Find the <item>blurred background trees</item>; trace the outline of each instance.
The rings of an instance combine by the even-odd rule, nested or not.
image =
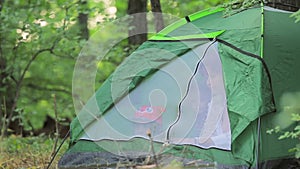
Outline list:
[[[72,95],[72,83],[73,71],[78,55],[88,39],[104,24],[122,17],[127,14],[132,14],[138,12],[161,12],[181,17],[206,8],[216,6],[229,0],[207,0],[199,1],[177,0],[70,0],[37,0],[33,1],[23,0],[0,0],[0,125],[2,135],[6,135],[11,133],[24,135],[37,134],[43,132],[42,128],[48,128],[55,125],[53,121],[55,117],[54,102],[54,95],[60,123],[66,122],[66,126],[70,120],[75,117]],[[104,60],[106,62],[101,65],[98,65],[99,69],[95,82],[95,86],[99,87],[107,77],[130,52],[136,46],[145,41],[149,35],[143,34],[138,37],[130,36],[113,49]],[[144,18],[138,18],[128,23],[128,31],[129,35],[134,34],[135,29],[142,29],[146,32],[148,31],[147,18],[145,14]],[[154,15],[155,19],[155,28],[157,32],[167,25],[160,15]],[[107,36],[114,36],[108,31],[106,31]]]

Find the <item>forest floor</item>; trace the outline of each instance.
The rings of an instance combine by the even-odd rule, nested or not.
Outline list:
[[[53,138],[45,136],[31,137],[23,137],[13,135],[4,138],[0,138],[0,169],[46,169],[51,159],[54,152],[55,144],[56,140]],[[174,159],[164,160],[164,162],[159,164],[161,169],[189,169],[193,168],[202,169],[211,169],[215,167],[209,165],[205,166],[201,166],[197,165],[195,166],[183,167],[182,163]],[[56,169],[59,160],[68,148],[68,139],[63,145],[54,160],[50,168],[52,169]],[[133,167],[139,169],[158,169],[154,164],[152,165],[139,166]],[[57,147],[62,143],[60,138],[57,143]]]
[[[55,139],[46,136],[32,137],[22,137],[13,135],[6,138],[0,139],[0,169],[42,169],[46,168],[49,163],[51,159],[51,155],[52,155],[55,143]],[[62,155],[68,148],[68,143],[64,143],[61,149],[57,155],[51,166],[51,169],[55,169],[57,165],[58,161]],[[58,147],[62,140],[58,140]]]

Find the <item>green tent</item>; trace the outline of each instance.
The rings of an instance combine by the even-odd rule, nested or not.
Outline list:
[[[89,100],[81,111],[71,124],[71,141],[69,149],[60,160],[59,168],[75,168],[112,166],[117,163],[131,163],[140,164],[155,153],[159,159],[201,160],[214,163],[220,168],[255,168],[259,164],[261,168],[271,168],[272,163],[267,161],[289,158],[294,155],[287,150],[296,145],[298,140],[287,139],[278,140],[279,134],[267,134],[267,131],[279,125],[284,131],[293,128],[295,124],[289,121],[292,112],[300,111],[296,100],[300,98],[300,78],[297,74],[300,70],[300,24],[294,22],[290,12],[272,8],[267,6],[258,6],[243,10],[228,17],[224,17],[222,8],[202,11],[185,17],[170,25],[144,43],[122,63]]]

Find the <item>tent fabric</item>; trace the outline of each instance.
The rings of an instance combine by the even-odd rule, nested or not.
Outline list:
[[[144,43],[122,63],[88,102],[71,124],[71,139],[70,148],[60,162],[60,166],[69,165],[79,166],[80,162],[72,161],[68,164],[67,157],[72,157],[78,153],[89,154],[95,161],[100,152],[112,152],[119,157],[124,155],[128,158],[144,157],[152,153],[146,135],[139,137],[128,137],[124,140],[115,140],[108,138],[111,133],[103,131],[102,139],[91,139],[100,128],[92,128],[100,121],[111,115],[117,103],[132,93],[158,73],[160,69],[185,56],[201,46],[211,43],[216,40],[216,51],[222,66],[222,73],[226,98],[226,103],[231,133],[231,141],[230,150],[225,150],[214,148],[194,146],[190,144],[183,145],[175,144],[166,145],[154,139],[154,151],[166,155],[183,156],[190,159],[200,159],[217,162],[226,165],[254,167],[257,162],[291,157],[292,153],[287,151],[295,145],[295,140],[277,140],[278,135],[267,135],[267,130],[279,125],[287,129],[294,126],[288,119],[290,112],[299,110],[296,103],[290,100],[299,99],[297,94],[300,90],[298,76],[300,59],[299,55],[300,51],[297,45],[300,44],[300,34],[299,23],[295,24],[289,13],[267,7],[253,7],[228,17],[224,18],[221,9],[213,11],[200,12],[182,19],[167,28],[157,35],[158,37]],[[199,35],[211,34],[213,32],[223,32],[215,34],[211,39],[199,38]],[[158,108],[150,107],[141,107],[140,111],[152,111]],[[178,93],[179,97],[183,98],[182,93]],[[173,121],[177,114],[173,118],[166,120]],[[175,37],[181,37],[179,42]]]
[[[145,78],[159,68],[171,61],[175,58],[185,53],[196,46],[204,43],[206,41],[186,42],[185,43],[179,42],[172,42],[172,46],[167,42],[160,42],[160,43],[148,41],[139,47],[139,50],[147,50],[147,56],[142,55],[138,52],[134,52],[130,57],[132,59],[126,59],[116,70],[104,83],[101,88],[95,94],[95,96],[90,99],[87,104],[74,120],[73,120],[71,124],[72,131],[71,142],[75,141],[79,138],[83,131],[83,128],[87,127],[90,123],[102,115],[102,113],[106,111],[111,107],[114,102],[116,102],[137,85]],[[157,57],[152,57],[158,52],[163,52],[168,53],[165,55],[161,55]],[[113,84],[117,84],[119,87],[114,88]],[[138,66],[132,69],[132,65]],[[121,76],[125,73],[126,71],[126,76]],[[112,87],[114,89],[112,94]],[[140,59],[141,56],[144,59]]]
[[[198,146],[205,148],[213,147],[230,150],[231,146],[231,138],[228,114],[226,103],[226,96],[223,82],[221,61],[216,50],[217,44],[213,44],[209,42],[190,51],[161,68],[127,95],[115,104],[113,108],[107,111],[107,115],[99,119],[85,130],[85,135],[80,139],[86,139],[95,141],[103,139],[123,140],[127,140],[134,137],[139,137],[148,138],[146,131],[151,128],[153,140],[163,143],[169,141],[174,144],[188,144]],[[178,105],[182,102],[181,108],[182,117],[175,123],[177,117]],[[192,74],[199,59],[203,59],[199,67],[192,78]],[[170,128],[170,138],[167,139],[167,132]],[[187,90],[189,80],[191,80],[188,92]],[[146,50],[144,56],[148,54]],[[101,128],[101,131],[95,131]],[[177,71],[180,67],[180,72]],[[173,122],[174,126],[171,126]]]
[[[279,137],[280,133],[269,135],[266,131],[275,127],[276,126],[280,126],[283,131],[291,131],[295,127],[290,120],[291,118],[291,113],[299,112],[299,108],[295,102],[298,102],[299,98],[297,94],[300,90],[300,79],[296,72],[300,72],[300,50],[299,46],[300,42],[300,23],[295,23],[294,19],[290,17],[290,13],[286,12],[278,12],[271,10],[265,10],[265,31],[264,35],[265,39],[264,50],[264,59],[270,71],[272,79],[272,84],[274,97],[277,110],[277,113],[265,116],[262,119],[262,143],[265,147],[261,147],[262,151],[261,156],[262,160],[273,159],[279,158],[288,154],[286,150],[290,149],[300,142],[296,139],[280,140],[273,142]],[[275,20],[271,18],[277,18]]]
[[[167,36],[180,36],[196,34],[207,33],[216,31],[225,30],[225,32],[217,37],[232,44],[237,47],[249,52],[260,56],[260,43],[261,35],[260,31],[261,25],[260,20],[261,22],[261,13],[260,8],[252,8],[254,9],[249,9],[243,12],[224,18],[222,12],[217,12],[194,21],[188,23],[167,34]]]
[[[123,94],[129,91],[116,91],[112,95],[110,92],[112,77],[117,81],[124,83],[124,87],[128,90],[126,86],[129,86],[129,90],[135,87],[135,83],[137,84],[144,77],[156,71],[152,69],[150,70],[136,71],[135,69],[127,68],[132,66],[130,65],[140,65],[141,68],[136,69],[144,69],[143,64],[137,64],[140,60],[138,52],[134,52],[130,58],[138,58],[136,59],[128,59],[122,63],[112,76],[105,82],[102,88],[96,94],[96,99],[98,103],[100,111],[96,117],[106,110],[110,107],[112,102],[117,100],[125,95]],[[253,53],[249,48],[248,50],[249,46],[256,46],[254,44],[259,44],[260,36],[260,32],[255,37],[253,33],[236,33],[236,29],[229,31],[231,30],[227,27],[231,25],[238,27],[238,29],[244,30],[248,32],[259,32],[254,30],[256,29],[259,30],[260,8],[257,8],[247,11],[250,16],[256,14],[255,17],[250,17],[246,14],[242,13],[231,16],[240,20],[244,20],[243,15],[252,19],[246,23],[248,25],[240,26],[244,24],[236,24],[235,19],[225,19],[229,21],[223,21],[222,13],[217,13],[210,15],[204,17],[208,18],[203,21],[216,21],[208,24],[220,29],[224,28],[226,31],[219,38],[223,40],[228,39],[234,35],[228,33],[226,32],[234,32],[240,42],[238,45],[232,44],[238,47],[243,41],[247,42],[246,48],[245,50],[258,55],[260,50],[259,45],[258,46]],[[141,60],[144,64],[151,63],[160,64],[156,66],[159,67],[175,58],[173,57],[179,56],[183,53],[187,52],[190,48],[194,48],[198,44],[204,41],[193,42],[189,41],[181,42],[172,42],[172,45],[169,45],[169,42],[160,42],[148,41],[142,45],[139,49],[140,50],[146,49],[149,50],[148,57],[143,55],[143,60]],[[200,28],[198,28],[197,25],[199,21],[197,19],[196,21],[188,23],[168,34],[168,36],[172,36],[185,35],[187,31],[191,34],[200,34],[199,30],[205,30]],[[72,140],[77,138],[82,130],[81,126],[85,126],[85,124],[79,125],[76,121],[81,118],[80,123],[86,123],[88,124],[92,121],[84,119],[89,117],[84,113],[80,113],[78,118],[71,124],[73,129]],[[150,55],[159,51],[156,50],[165,51],[169,51],[175,55],[170,58],[156,58],[159,60],[164,60],[159,62],[155,61],[147,61],[151,58],[156,55]],[[129,75],[139,71],[141,75],[137,75],[136,77],[120,77],[120,80],[118,80],[120,74],[116,72],[125,72]],[[108,101],[108,97],[112,96],[113,95],[113,99]],[[121,86],[116,89],[124,90]],[[112,84],[118,84],[119,86],[123,85],[115,82]],[[107,101],[109,102],[103,104],[102,101]],[[80,117],[80,114],[84,114],[84,117]],[[215,20],[219,19],[224,23]],[[81,131],[77,133],[77,128]],[[205,26],[205,24],[201,23],[201,25]],[[170,55],[162,55],[168,57]],[[155,67],[155,65],[151,65],[151,67]],[[135,72],[127,72],[130,70]],[[92,116],[91,120],[95,119]],[[244,37],[247,35],[249,37]],[[152,51],[151,49],[156,49]],[[108,86],[106,89],[106,84]],[[227,25],[225,26],[221,26],[222,25]],[[93,113],[94,111],[90,111]],[[241,15],[243,16],[236,16]],[[227,42],[231,43],[230,41]]]

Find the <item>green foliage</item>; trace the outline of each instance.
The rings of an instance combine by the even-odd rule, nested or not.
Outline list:
[[[55,144],[55,140],[51,138],[45,137],[28,137],[24,138],[13,136],[0,140],[0,169],[4,169],[27,168],[38,168],[42,169],[47,167],[49,160],[53,150],[53,145]],[[55,166],[58,162],[58,160],[62,154],[62,153],[66,151],[67,147],[68,147],[66,142],[62,147],[61,151],[58,154],[52,166]],[[62,141],[60,140],[57,142],[59,143]]]
[[[133,50],[128,48],[127,44],[127,40],[124,40],[121,42],[116,46],[111,49],[98,64],[98,70],[96,76],[96,85],[97,83],[96,89],[100,87],[104,81],[116,68]]]
[[[293,114],[292,115],[292,120],[296,122],[299,125],[296,125],[294,129],[291,131],[287,131],[282,134],[279,138],[280,139],[288,139],[286,138],[298,139],[300,142],[300,113],[295,113]],[[289,150],[290,152],[294,152],[296,158],[300,158],[300,143],[296,145],[297,146]]]
[[[224,8],[225,8],[224,14],[225,18],[227,16],[229,16],[242,11],[249,8],[254,6],[255,5],[260,4],[261,1],[259,0],[235,0],[233,1],[228,2],[230,3],[226,3],[222,5],[220,5]]]
[[[39,0],[39,1],[12,1],[11,2],[5,1],[1,13],[1,29],[2,39],[2,56],[6,62],[6,72],[8,72],[7,81],[4,95],[11,100],[18,99],[17,106],[23,109],[23,114],[22,118],[25,124],[32,124],[26,126],[28,130],[30,127],[39,128],[41,127],[46,114],[53,114],[53,102],[50,94],[57,93],[59,105],[64,105],[60,112],[63,117],[70,117],[72,113],[71,85],[72,69],[77,55],[80,50],[78,30],[72,20],[76,17],[76,9],[74,4],[63,3],[63,4]],[[21,95],[19,99],[13,94],[17,92]],[[17,88],[21,87],[19,92]]]
[[[60,118],[71,118],[75,117],[72,94],[72,84],[73,70],[78,56],[86,41],[81,35],[78,19],[79,14],[88,14],[88,25],[90,36],[99,30],[104,23],[124,16],[127,10],[127,1],[115,0],[89,0],[85,5],[82,0],[71,0],[67,1],[63,0],[54,1],[40,0],[31,1],[21,0],[17,0],[11,1],[5,0],[0,14],[0,75],[1,79],[0,84],[0,125],[2,126],[4,116],[8,117],[11,110],[16,102],[18,111],[14,111],[13,120],[19,120],[21,125],[27,130],[37,129],[41,128],[47,115],[54,117],[53,99],[52,95],[56,94],[57,110]],[[96,90],[103,82],[114,70],[120,63],[134,48],[127,45],[127,41],[125,39],[112,49],[98,65],[98,70],[95,82]],[[195,1],[178,0],[174,1],[161,1],[162,11],[174,15],[181,17],[203,9],[221,4],[230,0],[215,0]],[[107,37],[100,40],[104,42],[112,36],[117,36],[111,34],[109,29],[101,33]],[[150,9],[150,1],[149,4],[148,9]],[[3,112],[9,113],[4,115]]]
[[[0,68],[1,80],[0,94],[1,108],[6,107],[8,114],[14,103],[17,99],[17,107],[23,111],[21,117],[26,130],[37,129],[43,127],[43,122],[47,114],[54,117],[53,102],[51,95],[56,94],[58,107],[59,117],[64,118],[70,118],[75,116],[72,100],[72,78],[74,66],[78,55],[85,42],[80,36],[80,30],[78,26],[77,19],[79,13],[88,13],[91,19],[103,11],[103,7],[102,2],[90,1],[87,7],[83,7],[79,1],[67,1],[61,0],[56,2],[52,1],[41,0],[31,1],[18,0],[14,1],[5,1],[2,8],[0,20],[1,43],[0,47],[1,51],[0,59],[4,66]],[[0,112],[0,117],[2,120],[3,116]],[[13,116],[17,117],[15,113]]]
[[[163,169],[183,169],[184,168],[183,163],[176,160],[172,160],[170,163],[170,164],[167,165],[162,168]]]
[[[229,2],[229,0],[211,0],[193,1],[181,0],[178,0],[174,1],[161,1],[162,11],[162,12],[171,14],[179,17],[183,17],[188,15],[208,8],[215,7],[222,4]]]
[[[296,23],[300,21],[300,10],[298,10],[298,11],[292,14],[291,17],[295,18],[295,21]]]
[[[293,113],[292,116],[292,121],[296,122],[297,125],[296,125],[292,131],[282,131],[279,126],[277,126],[273,129],[268,130],[267,132],[268,134],[279,133],[283,133],[279,136],[279,140],[291,138],[292,139],[298,139],[300,142],[300,113]],[[288,151],[290,152],[294,152],[296,158],[300,158],[300,143],[293,148]]]

